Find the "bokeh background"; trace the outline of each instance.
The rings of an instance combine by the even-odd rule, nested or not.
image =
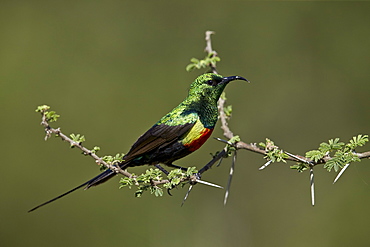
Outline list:
[[[214,30],[213,45],[223,59],[217,68],[222,75],[242,75],[253,83],[234,82],[227,87],[228,102],[235,108],[229,126],[247,142],[259,142],[271,137],[282,149],[301,154],[318,147],[321,142],[337,137],[346,142],[354,135],[370,133],[369,112],[370,66],[370,4],[363,2],[286,2],[200,1],[192,3],[161,1],[1,1],[0,6],[0,43],[1,165],[0,246],[274,246],[369,246],[370,162],[365,160],[350,167],[336,185],[331,185],[336,173],[328,173],[321,167],[316,168],[316,207],[310,206],[309,175],[289,169],[290,164],[275,164],[263,171],[257,170],[264,162],[263,156],[240,150],[229,202],[225,208],[222,203],[224,191],[200,185],[196,186],[185,205],[179,207],[187,189],[174,190],[172,197],[166,195],[159,199],[146,193],[143,198],[135,199],[133,190],[118,189],[118,179],[87,191],[78,191],[61,200],[28,215],[27,210],[95,176],[99,171],[92,159],[81,154],[55,137],[45,143],[39,115],[34,112],[37,105],[48,104],[62,116],[54,126],[67,133],[80,133],[86,135],[86,147],[101,146],[101,155],[126,152],[139,135],[180,102],[186,95],[188,86],[202,71],[186,72],[185,67],[192,57],[203,58],[204,31]],[[219,150],[224,146],[211,139],[200,151],[176,163],[185,166],[201,166],[210,159],[209,153]],[[230,160],[225,160],[221,167],[213,169],[204,176],[205,180],[226,186]],[[223,136],[218,127],[213,136]]]

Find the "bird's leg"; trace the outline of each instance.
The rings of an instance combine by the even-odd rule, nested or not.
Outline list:
[[[186,168],[172,164],[173,163],[168,163],[170,164],[164,164],[166,165],[173,168],[180,169],[184,171],[187,171],[188,168]],[[156,165],[155,166],[167,175],[170,173],[167,171],[162,167],[158,164]],[[171,196],[173,195],[170,192],[172,189],[176,187],[176,186],[171,187],[173,188],[169,188],[167,189],[167,193]],[[196,175],[197,178],[200,176]]]
[[[155,164],[154,166],[164,173],[167,177],[169,173],[169,172],[163,168],[160,164]],[[170,191],[171,190],[174,188],[169,188],[168,187],[167,192],[171,197],[173,195],[171,194]]]
[[[199,174],[201,174],[210,169],[217,161],[222,159],[222,158],[226,156],[227,153],[225,149],[222,150],[222,151],[218,153],[215,157],[202,168],[199,170]]]
[[[166,164],[167,166],[172,167],[178,169],[182,169],[180,170],[186,171],[189,169],[187,168],[175,165],[171,163],[172,164]],[[199,172],[194,174],[194,181],[193,181],[190,181],[191,185],[192,183],[194,184],[197,182],[193,182],[197,180],[200,180],[201,178],[201,173]]]
[[[169,173],[168,171],[164,169],[161,165],[157,164],[155,165],[154,166],[164,173],[166,175],[170,174]]]
[[[180,169],[184,171],[187,171],[189,169],[187,168],[175,165],[171,163],[172,164],[165,164],[168,166],[173,168]]]
[[[172,164],[165,164],[165,165],[173,168],[180,169],[184,171],[187,171],[188,168],[183,167]],[[158,164],[153,165],[167,175],[170,173],[159,164]]]

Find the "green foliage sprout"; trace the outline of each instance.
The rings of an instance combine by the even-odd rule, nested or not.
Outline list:
[[[227,142],[231,144],[227,144],[226,147],[226,151],[227,157],[231,157],[237,150],[236,146],[233,144],[237,144],[236,143],[241,141],[241,140],[240,136],[236,135],[234,136]]]
[[[265,143],[261,142],[258,145],[265,149],[266,153],[265,159],[266,159],[272,162],[282,162],[286,163],[286,160],[284,159],[288,158],[288,155],[284,153],[284,151],[279,149],[274,143],[273,141],[267,138]]]
[[[137,188],[135,194],[136,197],[141,197],[145,191],[149,191],[152,194],[158,197],[163,195],[163,188],[167,189],[171,189],[181,184],[185,184],[188,179],[193,175],[198,172],[195,167],[190,167],[185,171],[180,170],[182,169],[177,169],[171,170],[167,177],[169,182],[158,185],[153,185],[153,181],[159,181],[163,180],[162,173],[159,169],[155,169],[151,168],[144,173],[137,176],[133,174],[133,176],[129,178],[130,177],[124,177],[120,179],[120,188],[127,187],[131,189],[134,184]]]
[[[108,155],[107,156],[103,156],[102,159],[105,162],[111,165],[112,165],[123,162],[123,158],[124,154],[122,153],[118,153],[114,156]],[[101,164],[100,166],[100,170],[103,171],[107,169],[104,165]]]
[[[163,185],[165,187],[163,188],[171,189],[179,185],[180,183],[194,174],[195,174],[199,171],[196,170],[196,167],[188,167],[187,171],[184,172],[184,171],[180,169],[176,169],[172,170],[171,171],[168,175],[169,182]]]
[[[71,139],[75,142],[75,143],[80,144],[85,141],[85,139],[84,135],[78,134],[72,134],[74,133],[70,134]],[[72,143],[71,145],[71,149],[72,148],[76,145]]]
[[[48,111],[50,108],[50,106],[46,105],[40,105],[42,106],[38,106],[36,110],[34,111],[39,112],[44,115],[45,115],[45,120],[48,122],[56,122],[60,115],[56,114],[56,112],[54,111]]]
[[[322,142],[317,150],[313,150],[306,152],[306,157],[312,160],[316,163],[325,158],[327,159],[324,165],[325,169],[330,172],[333,168],[336,173],[340,168],[342,168],[347,164],[354,162],[358,162],[361,161],[357,155],[356,156],[355,149],[358,147],[364,146],[369,140],[368,135],[364,135],[358,134],[360,135],[355,136],[347,143],[340,142],[340,138],[331,139],[326,143]]]
[[[217,62],[221,61],[220,57],[217,56],[215,52],[214,52],[207,54],[207,56],[205,58],[200,60],[196,58],[192,58],[190,59],[191,63],[186,66],[186,71],[191,71],[195,69],[200,69],[210,67],[216,67]]]

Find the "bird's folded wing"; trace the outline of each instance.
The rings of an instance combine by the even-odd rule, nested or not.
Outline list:
[[[194,126],[195,123],[187,123],[182,125],[172,126],[164,124],[155,125],[146,132],[141,136],[139,138],[132,146],[129,152],[124,156],[125,161],[131,160],[139,156],[156,149],[156,148],[163,147],[167,145],[172,143],[177,140]]]

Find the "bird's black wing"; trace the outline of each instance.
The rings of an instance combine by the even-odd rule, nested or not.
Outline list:
[[[124,158],[125,163],[131,160],[155,149],[174,142],[187,132],[193,127],[195,123],[187,123],[182,125],[172,126],[164,124],[155,125],[142,135],[138,139],[132,146],[130,150]]]
[[[162,148],[173,143],[181,138],[181,136],[191,129],[195,123],[187,123],[182,125],[172,126],[164,124],[157,124],[152,127],[146,132],[141,136],[138,139],[132,146],[128,153],[123,157],[123,161],[120,165],[121,169],[125,169],[131,166],[134,159],[144,155],[149,152],[161,147]],[[98,185],[105,182],[117,174],[115,172],[109,169],[94,178],[89,181],[86,186],[85,189]]]

